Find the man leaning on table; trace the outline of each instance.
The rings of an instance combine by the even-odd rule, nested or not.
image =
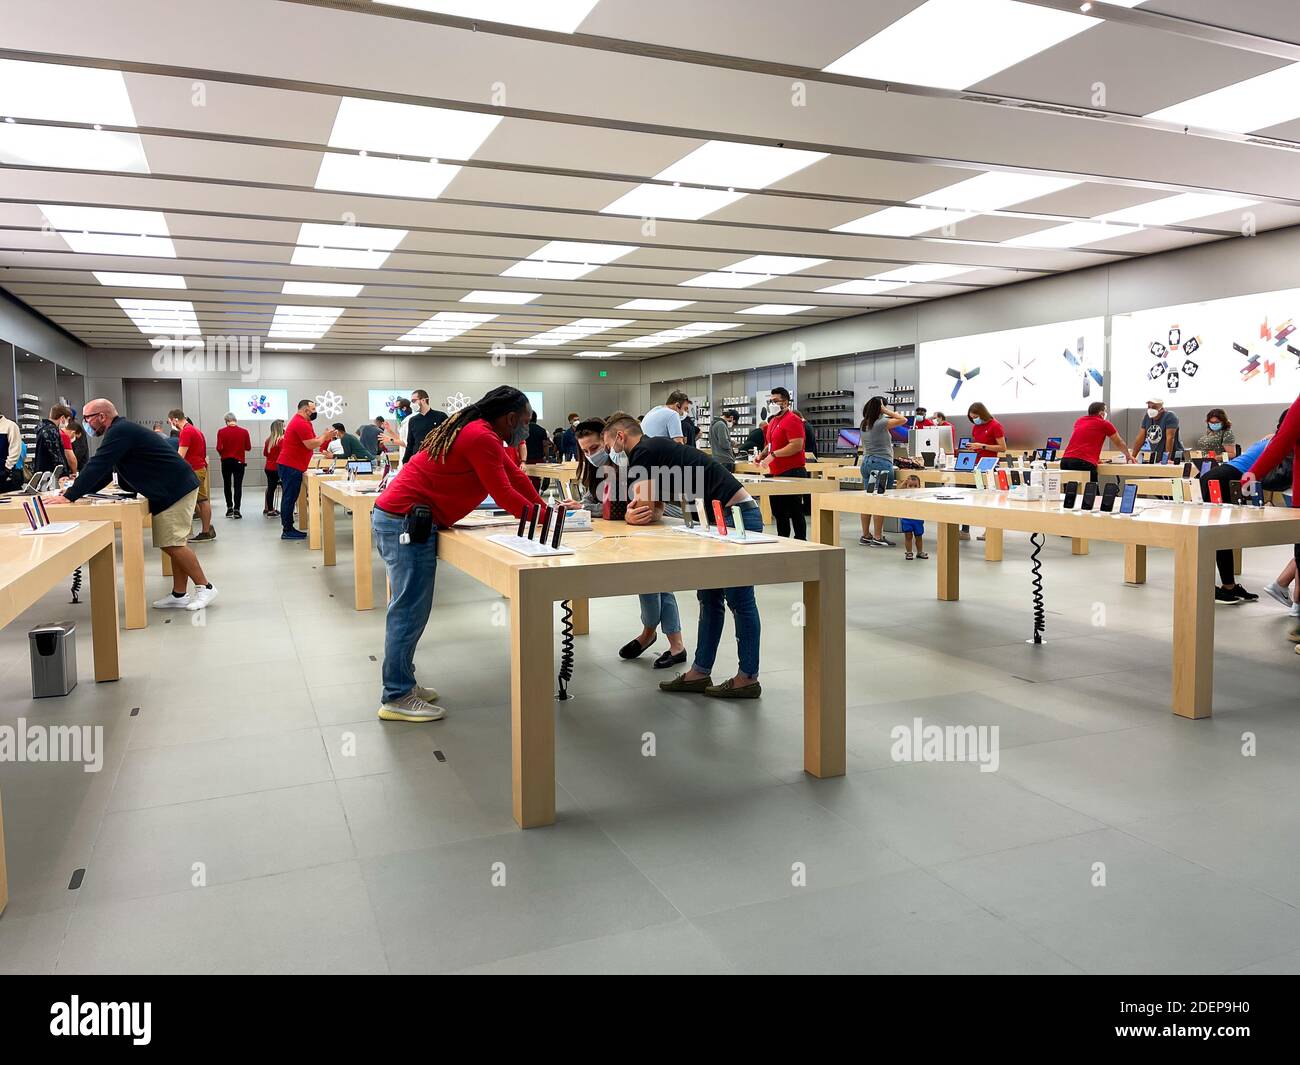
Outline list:
[[[83,407],[83,421],[88,434],[102,438],[98,448],[73,484],[60,495],[43,497],[46,504],[71,503],[108,485],[115,471],[148,501],[152,522],[152,542],[170,557],[173,567],[173,590],[170,596],[154,602],[156,609],[205,609],[217,596],[217,590],[206,576],[196,554],[188,545],[199,488],[198,478],[190,465],[155,432],[120,416],[112,403],[100,397],[90,401]],[[188,591],[188,581],[194,581],[194,593]]]

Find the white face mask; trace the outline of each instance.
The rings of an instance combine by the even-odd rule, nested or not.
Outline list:
[[[1147,413],[1148,417],[1155,421],[1160,415],[1162,410],[1152,407],[1147,407]]]

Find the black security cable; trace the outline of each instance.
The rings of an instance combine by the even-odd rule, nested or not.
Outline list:
[[[82,584],[82,570],[79,566],[74,572],[72,579],[71,594],[72,595],[71,604],[80,604],[79,594]]]
[[[1031,553],[1031,566],[1033,590],[1032,594],[1034,619],[1033,644],[1043,643],[1042,635],[1045,630],[1045,613],[1040,555],[1044,540],[1043,533],[1031,533],[1030,540],[1033,549]]]
[[[561,665],[559,670],[557,699],[563,701],[568,699],[568,682],[572,679],[575,653],[574,644],[572,601],[567,599],[561,602],[562,614],[562,640]]]

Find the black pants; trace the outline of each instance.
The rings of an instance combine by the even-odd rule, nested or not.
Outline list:
[[[268,512],[277,510],[275,503],[275,494],[280,482],[278,470],[274,469],[265,469],[266,487],[264,503],[264,510]]]
[[[1229,498],[1229,485],[1234,481],[1239,481],[1244,474],[1235,467],[1225,463],[1217,465],[1201,477],[1202,493],[1204,501],[1209,501],[1209,492],[1208,485],[1210,481],[1219,481],[1222,492],[1222,496],[1225,501]],[[1216,551],[1216,560],[1221,586],[1230,587],[1236,584],[1234,569],[1233,551],[1229,548]]]
[[[770,501],[778,536],[787,537],[792,536],[798,540],[807,540],[807,530],[805,511],[807,496],[785,495],[772,495]],[[780,477],[801,477],[806,478],[810,476],[806,468],[801,467],[785,471]]]
[[[247,464],[236,459],[222,458],[221,463],[221,468],[225,498],[227,510],[241,510],[243,480]]]
[[[1088,472],[1092,483],[1098,483],[1098,470],[1097,465],[1081,459],[1067,457],[1060,460],[1060,470],[1065,471]]]

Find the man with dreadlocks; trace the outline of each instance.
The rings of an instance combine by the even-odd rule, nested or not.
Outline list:
[[[437,529],[454,525],[490,495],[498,506],[518,518],[542,500],[512,456],[527,435],[532,411],[524,392],[502,385],[438,425],[377,500],[372,517],[374,541],[386,567],[392,591],[386,619],[382,698],[377,717],[384,720],[419,722],[442,719],[446,712],[435,704],[438,692],[415,683],[414,652],[428,622],[432,604],[437,552]],[[407,513],[422,504],[432,511],[434,529],[425,543],[400,542]]]

